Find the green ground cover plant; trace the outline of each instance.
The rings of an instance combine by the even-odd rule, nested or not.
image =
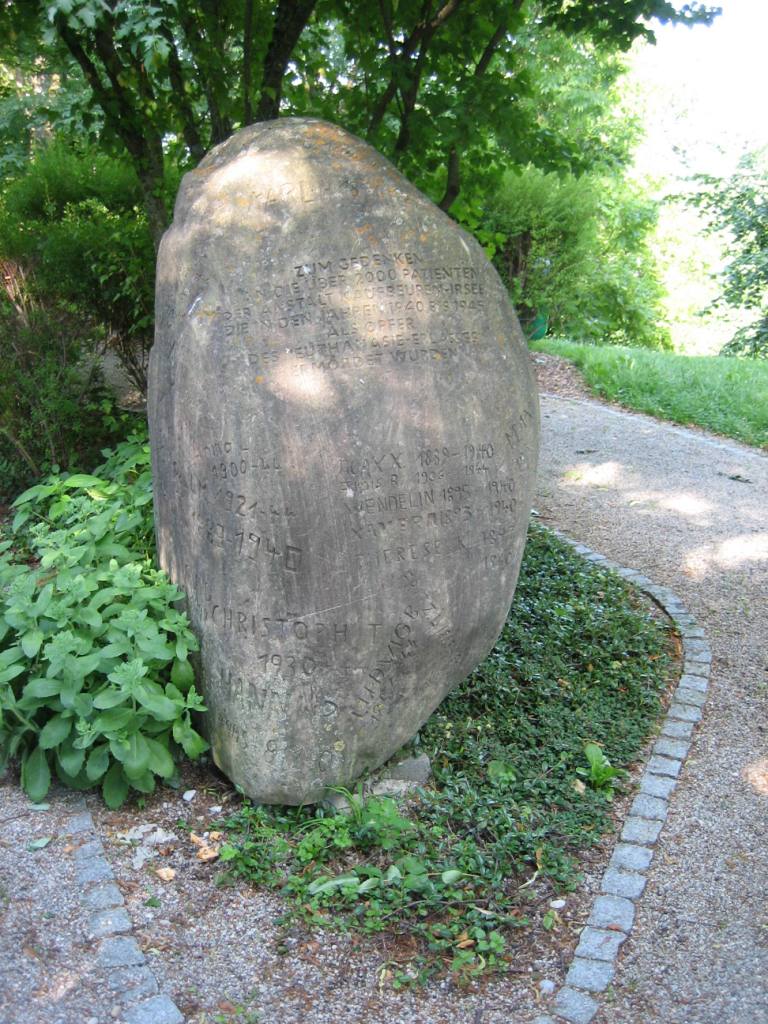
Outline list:
[[[583,373],[587,384],[596,394],[642,412],[685,425],[695,425],[758,447],[768,447],[768,366],[761,360],[728,357],[692,356],[616,347],[583,345],[568,341],[546,339],[531,346],[535,349],[564,357],[574,362]]]
[[[544,928],[556,927],[557,913],[541,910],[536,880],[550,893],[575,887],[579,877],[578,854],[610,829],[611,796],[622,782],[658,714],[668,666],[665,628],[636,605],[630,590],[615,576],[590,566],[545,530],[532,528],[515,599],[501,638],[484,663],[437,709],[415,741],[431,757],[434,777],[408,812],[387,797],[346,792],[347,814],[328,808],[270,808],[245,804],[219,825],[228,838],[220,853],[228,872],[281,891],[288,902],[287,919],[370,933],[392,932],[415,944],[416,952],[392,970],[395,985],[416,982],[448,970],[461,979],[507,968],[514,959],[513,936],[537,921]]]
[[[192,726],[191,712],[203,710],[187,655],[198,648],[185,616],[172,606],[182,595],[153,564],[152,496],[147,437],[136,435],[119,445],[94,475],[54,473],[16,498],[12,537],[0,538],[0,771],[12,757],[20,759],[22,787],[34,802],[45,798],[54,772],[65,785],[84,790],[99,786],[109,807],[122,805],[131,790],[144,794],[153,792],[157,778],[172,780],[179,752],[195,757],[208,747]]]

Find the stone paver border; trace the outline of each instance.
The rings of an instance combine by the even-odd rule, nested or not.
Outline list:
[[[638,791],[602,879],[591,913],[581,933],[565,983],[553,995],[553,1016],[545,1014],[538,1017],[534,1024],[556,1024],[559,1020],[573,1024],[589,1024],[599,1009],[598,998],[612,982],[620,949],[630,934],[634,923],[636,907],[646,885],[646,875],[655,854],[655,845],[667,816],[670,798],[689,750],[694,726],[701,718],[710,676],[711,654],[704,632],[674,592],[666,587],[657,585],[638,571],[623,567],[555,529],[549,528],[552,533],[567,543],[586,560],[614,572],[654,600],[670,618],[680,634],[683,645],[683,670],[656,742],[641,777]]]
[[[183,1024],[184,1018],[175,1003],[167,996],[159,993],[158,983],[138,944],[131,934],[133,926],[92,818],[83,798],[79,803],[77,812],[68,820],[67,831],[78,845],[73,854],[76,878],[81,887],[80,898],[88,912],[87,939],[96,943],[96,962],[103,975],[110,1000],[121,1007],[122,1015],[118,1020],[119,1024]]]

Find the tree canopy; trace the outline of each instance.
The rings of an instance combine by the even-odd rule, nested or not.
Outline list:
[[[170,162],[196,163],[209,148],[245,124],[286,114],[324,117],[338,122],[391,157],[447,210],[462,188],[462,163],[487,172],[535,153],[542,170],[556,169],[578,155],[562,124],[554,130],[543,110],[528,102],[536,87],[540,38],[569,38],[611,52],[626,50],[637,36],[652,37],[648,18],[689,23],[710,21],[717,10],[697,2],[681,5],[662,0],[338,0],[67,0],[0,0],[0,62],[36,84],[37,105],[48,116],[98,134],[100,141],[128,154],[137,172],[156,244],[167,222],[166,168]],[[6,81],[4,90],[7,103],[14,90]]]

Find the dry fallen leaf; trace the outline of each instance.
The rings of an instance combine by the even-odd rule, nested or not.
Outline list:
[[[210,840],[216,842],[220,841],[223,837],[223,833],[219,831],[210,831],[209,836]]]
[[[158,868],[155,873],[162,881],[168,882],[174,879],[176,875],[176,871],[169,867],[164,867],[162,868]]]
[[[584,782],[579,779],[574,779],[572,782],[572,787],[577,794],[582,795],[586,792],[586,786]]]
[[[207,845],[206,840],[200,836],[193,832],[190,832],[190,841],[195,845],[199,847],[203,847]]]
[[[219,846],[217,845],[212,846],[204,845],[197,851],[196,858],[201,861],[206,862],[214,860],[219,857]]]

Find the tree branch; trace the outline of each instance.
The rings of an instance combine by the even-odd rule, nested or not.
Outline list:
[[[200,161],[206,153],[196,125],[192,108],[185,92],[183,72],[179,56],[172,33],[167,26],[163,26],[161,31],[169,46],[168,70],[171,87],[172,101],[182,121],[182,129],[184,138],[191,155],[196,161]]]
[[[317,0],[280,0],[274,18],[272,34],[264,60],[259,103],[256,112],[257,120],[266,120],[278,117],[285,72],[292,53],[315,7]]]
[[[221,113],[217,98],[211,85],[211,77],[205,71],[206,57],[200,42],[207,39],[209,34],[204,24],[199,24],[194,14],[190,10],[190,5],[183,3],[177,6],[179,21],[186,43],[193,57],[206,101],[211,132],[210,143],[215,144],[224,140],[231,132],[231,126]]]
[[[161,137],[147,117],[142,117],[130,99],[129,94],[121,84],[120,75],[126,70],[120,61],[108,31],[103,27],[96,32],[95,45],[111,87],[104,83],[96,66],[73,31],[69,28],[64,17],[60,15],[55,20],[54,24],[58,33],[80,67],[111,128],[124,144],[133,161],[141,184],[151,232],[156,250],[167,224],[167,212],[160,193],[164,174]]]
[[[460,161],[457,145],[453,144],[450,148],[447,163],[447,176],[445,192],[439,204],[440,209],[447,212],[461,191],[460,174]],[[506,34],[509,22],[509,14],[507,10],[502,17],[473,71],[473,78],[479,78],[484,74],[500,44]],[[512,9],[516,12],[520,9],[523,0],[515,0]]]
[[[447,166],[447,180],[445,192],[439,204],[439,208],[447,212],[459,194],[461,186],[460,181],[460,161],[456,145],[452,145],[449,151]]]
[[[408,75],[408,63],[419,45],[419,59],[423,60],[429,45],[435,34],[459,8],[465,0],[448,0],[433,17],[427,17],[430,5],[427,1],[422,8],[423,16],[403,42],[399,56],[391,54],[393,67],[390,79],[384,91],[375,105],[368,126],[368,135],[372,134],[379,127],[392,100],[398,94],[397,75],[397,63],[401,64]],[[415,102],[415,97],[411,109],[404,113],[407,122]],[[416,92],[420,83],[420,71],[416,83]],[[403,111],[401,111],[401,134],[403,130]],[[404,96],[403,108],[407,106]]]
[[[245,0],[243,23],[243,49],[242,72],[241,80],[242,84],[243,108],[243,125],[249,125],[253,119],[253,111],[251,94],[252,80],[253,34],[253,0]]]
[[[508,16],[506,13],[502,18],[493,35],[486,46],[484,51],[473,72],[474,77],[477,78],[483,75],[487,69],[499,45],[506,34],[508,23]],[[522,0],[518,1],[516,8],[520,7]]]

